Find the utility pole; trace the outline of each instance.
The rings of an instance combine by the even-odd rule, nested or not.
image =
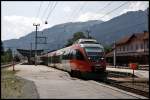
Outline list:
[[[33,26],[36,26],[36,30],[35,41],[35,66],[37,66],[37,29],[39,25],[40,27],[40,24],[33,24]]]
[[[114,65],[116,69],[116,42],[114,40],[114,57],[113,61],[114,59]]]
[[[86,30],[88,38],[89,40],[89,35],[90,31],[88,30]]]
[[[31,65],[31,61],[32,51],[32,43],[30,43],[30,62],[29,62]]]
[[[12,49],[12,59],[13,67],[13,71],[15,71],[15,64],[14,60],[16,59],[14,59],[15,53],[15,49],[14,51],[12,47],[11,51]]]

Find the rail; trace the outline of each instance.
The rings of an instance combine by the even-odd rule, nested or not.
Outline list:
[[[123,73],[121,72],[117,73],[119,72],[108,71],[108,78],[105,80],[103,80],[104,83],[109,85],[112,86],[113,86],[120,89],[130,92],[140,95],[144,96],[149,98],[149,80],[139,78],[136,76],[134,76],[134,82],[133,80],[132,76],[133,77],[131,73]],[[101,81],[96,81],[99,82],[103,82]]]
[[[9,67],[13,65],[12,63],[8,63],[10,64],[1,65],[1,68],[4,68]],[[22,62],[15,62],[15,65],[20,63]]]
[[[149,65],[139,65],[139,66],[137,70],[149,70]],[[124,69],[132,69],[130,67],[126,66],[116,66],[116,68]],[[108,65],[107,66],[111,68],[115,68],[114,66]]]
[[[149,91],[145,91],[137,88],[133,88],[137,86],[134,86],[137,84],[133,83],[130,84],[133,84],[133,87],[128,87],[130,86],[123,85],[119,82],[114,81],[110,80],[106,80],[104,81],[105,83],[118,88],[126,91],[134,93],[140,95],[144,96],[149,98]],[[148,85],[150,83],[148,82],[146,83],[144,83]]]

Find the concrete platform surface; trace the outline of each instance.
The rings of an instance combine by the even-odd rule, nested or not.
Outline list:
[[[35,84],[37,88],[40,98],[45,99],[49,98],[52,99],[140,99],[140,98],[144,99],[146,97],[141,96],[118,89],[114,87],[109,86],[102,83],[100,83],[90,80],[82,80],[75,78],[70,77],[70,75],[66,72],[61,71],[50,67],[40,65],[36,66],[32,65],[16,65],[15,68],[17,70],[21,70],[16,74],[19,76],[29,80],[32,80]],[[8,69],[12,70],[12,66]]]
[[[134,74],[140,78],[145,78],[149,79],[149,71],[141,70],[134,70]],[[133,70],[131,69],[125,69],[117,68],[113,68],[108,66],[107,65],[106,70],[120,72],[127,72],[132,74],[133,72]]]

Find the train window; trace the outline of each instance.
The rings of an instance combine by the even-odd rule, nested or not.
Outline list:
[[[63,59],[65,59],[65,55],[63,53],[62,58]]]
[[[70,53],[66,52],[62,55],[62,59],[67,60],[69,59],[69,54]]]
[[[76,50],[76,59],[79,60],[84,60],[84,57],[82,53],[78,50]]]
[[[69,55],[69,59],[73,59],[73,51],[70,51]]]

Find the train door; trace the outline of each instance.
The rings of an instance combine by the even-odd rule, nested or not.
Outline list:
[[[62,59],[63,70],[70,71],[71,70],[70,65],[69,52],[70,51],[65,51],[64,55],[63,53],[63,59],[62,57],[63,61]]]

